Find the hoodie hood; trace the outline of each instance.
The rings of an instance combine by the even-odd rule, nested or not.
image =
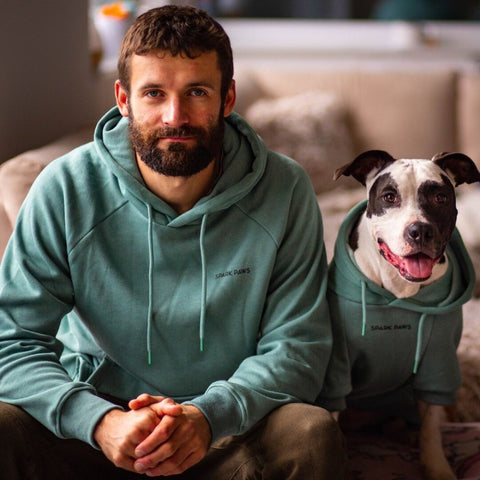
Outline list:
[[[117,178],[121,189],[124,194],[145,217],[149,216],[149,205],[151,209],[152,221],[172,227],[179,227],[194,223],[200,223],[204,215],[226,209],[246,196],[262,177],[266,167],[267,151],[262,141],[249,125],[235,112],[225,119],[225,134],[224,134],[222,175],[210,194],[200,199],[192,209],[180,215],[165,202],[147,188],[138,169],[128,132],[128,118],[122,117],[117,107],[113,107],[100,121],[95,131],[94,140],[96,149],[106,168],[110,169]],[[239,157],[250,161],[239,162]]]

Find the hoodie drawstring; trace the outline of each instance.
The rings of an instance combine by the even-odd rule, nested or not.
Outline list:
[[[204,348],[204,338],[205,326],[206,306],[207,282],[206,263],[204,242],[207,218],[208,214],[205,214],[202,219],[200,233],[200,237],[199,241],[200,245],[201,262],[202,268],[201,272],[202,274],[201,302],[200,322],[199,329],[200,351],[203,352]]]
[[[361,285],[361,290],[362,310],[362,336],[365,336],[366,332],[366,325],[367,321],[366,316],[366,282],[362,280]]]
[[[147,347],[148,365],[151,365],[152,361],[151,334],[152,326],[153,295],[153,265],[154,261],[153,250],[153,232],[152,209],[151,205],[147,204],[148,218],[148,254],[149,258],[148,277],[148,300],[147,323]]]
[[[418,368],[420,361],[421,350],[423,341],[423,328],[425,320],[427,316],[427,314],[426,313],[422,313],[419,320],[417,332],[417,339],[415,356],[415,360],[414,364],[413,373],[416,374],[418,370]]]
[[[152,209],[151,205],[147,204],[148,220],[148,257],[149,261],[148,272],[148,299],[147,322],[147,349],[148,365],[152,364],[152,354],[151,337],[153,317],[153,268],[154,264],[153,243],[153,230]],[[202,219],[200,233],[200,249],[202,268],[201,306],[199,332],[200,351],[204,351],[204,337],[205,325],[206,307],[207,285],[206,260],[204,244],[206,225],[208,215],[206,213]]]

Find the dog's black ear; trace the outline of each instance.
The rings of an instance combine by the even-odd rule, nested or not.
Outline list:
[[[453,153],[443,152],[434,156],[431,160],[441,168],[452,176],[455,182],[455,187],[463,183],[468,183],[468,184],[480,181],[480,173],[472,159],[466,155],[461,153]]]
[[[395,160],[390,154],[385,151],[379,150],[369,150],[359,155],[352,162],[341,167],[335,171],[333,178],[336,181],[341,175],[352,176],[363,185],[365,186],[367,177],[372,170],[378,170],[395,161]]]

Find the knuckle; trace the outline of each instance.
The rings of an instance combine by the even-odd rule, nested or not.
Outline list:
[[[186,422],[184,429],[185,429],[185,434],[189,436],[189,437],[193,437],[195,434],[195,430],[194,426],[192,422]]]
[[[176,450],[172,443],[169,442],[163,445],[162,451],[164,458],[168,459],[170,459],[165,461],[172,461],[171,457],[175,454]]]
[[[120,454],[120,453],[116,453],[112,455],[111,460],[113,464],[117,467],[122,467],[124,463],[123,461],[124,459],[123,455]]]
[[[188,467],[186,467],[172,459],[170,459],[163,462],[162,463],[163,470],[166,474],[171,475],[175,475],[183,473]]]

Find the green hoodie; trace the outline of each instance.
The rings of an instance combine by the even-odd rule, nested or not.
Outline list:
[[[366,208],[366,200],[352,209],[341,226],[335,247],[335,253],[329,268],[328,298],[334,334],[334,348],[323,391],[318,401],[322,405],[332,410],[342,410],[346,405],[364,409],[385,409],[395,412],[404,407],[405,401],[412,406],[415,399],[421,399],[428,403],[444,405],[453,403],[461,381],[456,352],[462,329],[462,305],[471,298],[475,276],[472,264],[457,230],[455,230],[446,252],[449,259],[449,267],[446,275],[437,281],[423,288],[414,296],[401,299],[369,280],[357,267],[348,240],[352,228]]]
[[[294,161],[267,150],[255,132],[235,113],[226,120],[223,173],[213,191],[181,216],[145,187],[136,165],[128,137],[127,122],[115,107],[97,125],[94,141],[51,163],[37,179],[24,202],[0,271],[0,400],[21,406],[61,438],[78,438],[96,446],[92,435],[98,420],[115,405],[96,395],[101,392],[127,401],[145,391],[195,405],[204,413],[212,428],[212,439],[244,432],[274,408],[291,401],[313,402],[322,384],[331,349],[331,329],[326,301],[326,264],[321,218],[308,176]]]

